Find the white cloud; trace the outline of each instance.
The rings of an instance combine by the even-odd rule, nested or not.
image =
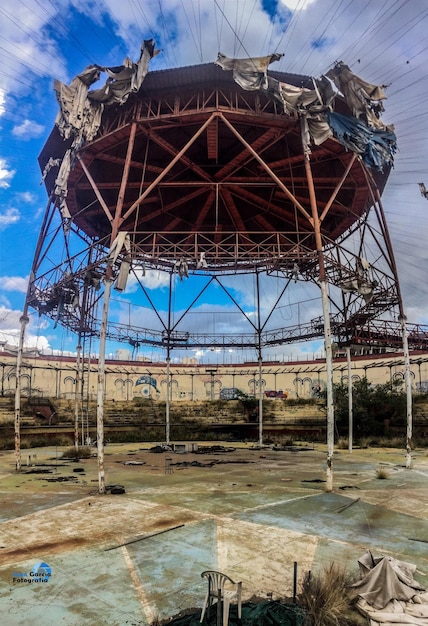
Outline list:
[[[0,305],[0,341],[5,342],[12,346],[18,346],[21,323],[20,319],[22,315],[22,311]],[[38,315],[36,316],[30,316],[30,322],[24,340],[25,347],[35,347],[41,350],[49,347],[49,339],[38,332],[40,329]],[[37,323],[37,332],[32,333],[33,322]]]
[[[18,210],[14,208],[8,208],[4,213],[0,213],[0,230],[2,230],[13,224],[17,223],[20,219],[20,214]]]
[[[6,107],[5,108],[6,102],[5,93],[1,88],[0,90],[0,115],[4,114]]]
[[[282,3],[291,10],[293,11],[298,10],[303,10],[307,8],[307,7],[315,2],[315,0],[281,0]]]
[[[16,194],[16,197],[21,201],[25,203],[32,203],[36,202],[37,198],[35,194],[31,192],[27,191],[25,192],[21,192]]]
[[[2,290],[7,291],[15,291],[23,293],[26,293],[27,289],[28,281],[28,277],[25,278],[17,276],[5,276],[0,278],[0,286]]]
[[[159,270],[149,270],[151,269],[145,271],[144,275],[142,270],[136,270],[136,277],[134,274],[130,274],[127,284],[126,293],[128,294],[137,291],[140,283],[147,289],[159,289],[167,287],[169,284],[169,273]]]
[[[8,165],[5,159],[0,157],[0,188],[7,189],[10,185],[9,181],[12,179],[15,174],[15,170],[9,169]]]
[[[50,35],[46,27],[56,16],[50,12],[45,10],[37,0],[29,0],[23,3],[12,0],[2,0],[2,18],[0,22],[0,31],[2,55],[7,60],[5,73],[2,77],[2,86],[4,95],[13,91],[14,95],[28,91],[31,83],[31,75],[60,77],[65,75],[63,59],[60,48]],[[60,12],[64,13],[65,7],[61,7]]]
[[[44,126],[33,121],[28,119],[26,119],[20,124],[16,126],[12,129],[12,134],[24,140],[28,140],[39,137],[43,135],[45,131],[45,127]]]

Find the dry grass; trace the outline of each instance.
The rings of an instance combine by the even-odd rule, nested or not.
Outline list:
[[[301,594],[298,599],[298,604],[306,610],[307,614],[307,626],[350,626],[353,624],[359,624],[357,614],[354,622],[350,612],[352,608],[347,593],[347,588],[354,580],[351,576],[335,564],[331,563],[322,570],[320,574],[314,576],[310,571],[303,582]]]
[[[75,447],[70,447],[63,451],[62,456],[64,458],[74,458],[78,459],[83,458],[89,458],[96,452],[91,447],[87,446],[79,446],[77,451]]]
[[[384,467],[378,467],[376,470],[376,478],[379,479],[388,479],[390,475],[390,472]]]
[[[337,441],[337,448],[340,449],[348,449],[349,445],[349,439],[345,437],[340,437]]]

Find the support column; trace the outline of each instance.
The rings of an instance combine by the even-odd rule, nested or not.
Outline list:
[[[412,396],[410,370],[410,362],[406,323],[406,317],[404,316],[400,316],[400,320],[402,332],[403,350],[405,369],[405,375],[406,405],[407,424],[406,439],[406,468],[409,469],[412,467],[412,459],[411,455],[412,447],[412,428],[413,424],[412,415]]]
[[[168,351],[168,355],[166,359],[166,403],[165,410],[166,414],[165,419],[165,441],[168,446],[170,442],[170,394],[171,390],[170,371],[170,362],[169,349]]]
[[[262,358],[261,335],[262,328],[261,321],[260,289],[259,274],[257,270],[256,272],[257,303],[257,314],[258,318],[257,324],[258,346],[258,367],[259,389],[259,446],[262,447],[263,443],[263,400],[262,377]]]
[[[99,340],[98,375],[97,396],[97,449],[98,469],[99,493],[104,494],[106,490],[105,485],[104,458],[104,407],[105,385],[105,364],[106,344],[108,315],[111,290],[113,280],[107,273],[104,280],[104,293],[102,315]]]
[[[81,368],[81,352],[82,348],[80,344],[80,337],[76,349],[76,365],[75,388],[75,412],[74,435],[74,444],[76,452],[77,453],[79,446],[79,418],[80,396],[80,384],[81,376],[80,378]],[[84,443],[83,439],[84,435],[83,428],[82,429],[82,446]]]
[[[168,446],[170,442],[170,409],[171,391],[170,368],[171,337],[171,326],[172,304],[173,275],[171,271],[169,278],[168,314],[167,339],[166,375],[166,396],[165,419],[165,441]]]
[[[379,190],[375,186],[379,214],[380,218],[379,221],[383,228],[383,233],[390,257],[390,261],[396,281],[396,286],[399,303],[399,318],[401,325],[402,332],[403,352],[405,367],[405,383],[407,403],[406,411],[407,417],[406,450],[406,468],[410,469],[412,465],[411,453],[413,417],[412,416],[412,397],[410,373],[410,363],[406,323],[407,319],[404,312],[404,306],[399,282],[397,269],[391,241]]]
[[[258,362],[259,368],[259,446],[262,447],[263,443],[263,399],[262,376],[262,358],[260,354],[259,356]]]
[[[16,470],[21,471],[20,423],[21,405],[21,375],[22,359],[26,327],[29,321],[29,318],[25,312],[20,319],[21,324],[16,365],[16,378],[15,401],[15,420],[14,424],[15,436],[15,448]]]
[[[325,350],[326,356],[327,395],[327,451],[326,474],[326,491],[330,493],[333,489],[333,464],[334,442],[334,410],[333,387],[333,364],[329,305],[327,280],[320,280],[321,293],[322,297],[322,305],[324,321]]]
[[[353,446],[353,401],[352,390],[351,367],[351,359],[350,348],[348,345],[346,348],[347,360],[348,382],[348,448],[349,452],[352,452]]]
[[[310,162],[310,155],[305,143],[304,128],[305,120],[301,119],[302,144],[304,153],[305,170],[308,183],[308,188],[311,206],[312,216],[311,223],[313,227],[318,257],[319,273],[319,279],[322,301],[322,306],[324,325],[324,334],[326,361],[327,389],[327,451],[326,474],[326,491],[330,493],[333,489],[333,463],[334,441],[334,410],[333,387],[333,364],[331,334],[330,313],[328,290],[325,267],[321,234],[321,220],[319,216]]]

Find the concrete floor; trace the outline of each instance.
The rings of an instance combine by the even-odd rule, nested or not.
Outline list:
[[[242,444],[225,453],[181,454],[149,452],[149,444],[107,445],[105,463],[107,485],[124,485],[125,494],[98,496],[97,458],[73,462],[62,459],[62,448],[42,448],[23,452],[23,470],[16,474],[14,452],[0,451],[0,610],[1,622],[9,626],[28,624],[79,626],[83,624],[116,626],[152,623],[155,618],[166,619],[190,608],[201,608],[206,589],[200,573],[207,569],[218,569],[243,582],[244,600],[253,596],[278,598],[293,595],[293,565],[296,561],[299,583],[308,570],[316,571],[334,562],[357,575],[357,559],[369,548],[375,555],[386,554],[418,565],[417,581],[428,587],[428,450],[415,450],[413,469],[404,469],[405,451],[384,449],[337,451],[334,458],[334,492],[325,493],[325,446],[297,451],[256,450]],[[28,574],[41,561],[52,569],[47,583],[16,582],[17,574]],[[390,475],[384,481],[375,477],[377,468],[385,467]],[[29,453],[32,466],[26,466]]]

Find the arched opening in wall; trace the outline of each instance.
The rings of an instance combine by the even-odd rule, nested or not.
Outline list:
[[[118,400],[123,400],[125,397],[125,381],[121,378],[117,378],[114,382],[115,394],[115,398]]]
[[[308,377],[304,377],[302,380],[303,393],[303,397],[306,399],[313,398],[313,383],[312,378]]]
[[[67,399],[71,400],[75,398],[75,390],[76,380],[74,377],[70,376],[65,376],[63,382],[63,397]]]

